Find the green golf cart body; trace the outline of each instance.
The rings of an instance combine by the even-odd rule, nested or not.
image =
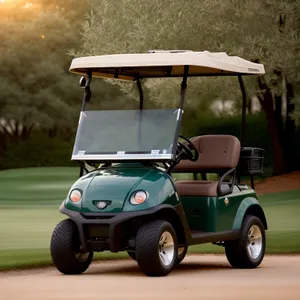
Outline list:
[[[244,147],[245,103],[246,99],[242,75],[264,75],[264,66],[235,57],[230,57],[223,53],[180,51],[152,51],[142,54],[126,54],[85,57],[74,59],[70,68],[71,72],[82,75],[80,83],[84,90],[83,104],[71,159],[80,163],[80,178],[74,183],[60,208],[60,212],[69,216],[55,227],[51,241],[51,253],[53,262],[59,271],[65,274],[78,274],[84,272],[91,263],[94,252],[105,251],[117,252],[126,250],[147,276],[166,276],[185,256],[189,245],[212,243],[224,246],[228,260],[233,267],[254,268],[260,264],[264,256],[266,242],[265,233],[267,222],[253,187],[253,175],[262,174],[263,150],[258,148]],[[236,137],[228,135],[208,135],[189,138],[179,135],[182,118],[187,78],[197,76],[238,76],[243,98],[242,123],[242,144]],[[140,104],[137,110],[109,111],[86,111],[86,104],[91,100],[91,81],[94,76],[136,82],[140,95]],[[182,77],[180,100],[177,107],[172,109],[143,109],[144,98],[141,81],[147,78]],[[194,180],[175,180],[179,173],[192,173]],[[241,175],[250,175],[252,187],[241,183]],[[207,180],[207,174],[216,174],[215,180]]]

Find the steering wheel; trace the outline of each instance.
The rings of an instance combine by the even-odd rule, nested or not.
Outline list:
[[[177,136],[187,142],[187,144],[178,141],[178,147],[177,149],[179,153],[178,156],[182,157],[183,159],[187,159],[194,162],[197,161],[199,154],[197,149],[190,139],[187,138],[181,135]]]

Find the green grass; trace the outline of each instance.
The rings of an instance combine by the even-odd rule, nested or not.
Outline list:
[[[71,186],[78,176],[78,168],[66,167],[56,168],[35,168],[1,171],[0,175],[0,270],[20,267],[39,266],[50,264],[49,246],[51,234],[54,227],[59,221],[65,217],[58,212],[58,208]],[[267,248],[267,253],[300,253],[300,190],[290,192],[260,196],[259,200],[265,211],[269,227],[267,234],[268,241]],[[224,253],[224,248],[208,244],[190,247],[190,252],[205,253]],[[127,253],[114,254],[107,252],[95,255],[96,259],[122,258],[127,257]]]
[[[0,186],[1,190],[0,199],[0,206],[8,205],[10,208],[14,205],[25,205],[27,206],[35,204],[39,205],[44,204],[60,204],[71,186],[79,175],[79,168],[69,167],[57,167],[55,168],[48,167],[44,168],[14,169],[0,172]]]
[[[268,241],[267,248],[268,253],[300,253],[300,190],[299,190],[275,194],[271,194],[260,196],[259,200],[265,212],[269,229],[267,232]]]

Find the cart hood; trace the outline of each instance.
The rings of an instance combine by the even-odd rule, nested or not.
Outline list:
[[[110,213],[115,213],[123,211],[127,211],[145,209],[156,205],[165,199],[167,195],[171,195],[174,190],[172,183],[165,173],[155,168],[148,168],[144,167],[138,168],[120,168],[110,168],[93,172],[80,178],[72,187],[70,192],[74,189],[78,189],[82,190],[82,199],[76,210],[79,210],[84,213],[96,212],[101,213],[105,212]],[[145,190],[149,195],[149,201],[138,206],[132,205],[130,204],[129,200],[132,194],[138,190]],[[96,204],[100,201],[104,201],[108,203],[107,207],[104,209],[99,209]],[[67,198],[66,202],[66,206],[73,205]],[[74,207],[68,207],[74,210]]]

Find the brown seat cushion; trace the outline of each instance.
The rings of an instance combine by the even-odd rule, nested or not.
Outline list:
[[[184,160],[182,161],[175,167],[174,172],[178,171],[191,172],[201,173],[201,171],[228,170],[237,167],[239,160],[240,155],[241,147],[239,140],[235,137],[230,135],[206,135],[202,136],[198,136],[191,139],[193,143],[197,149],[199,154],[198,160],[195,162]]]
[[[180,196],[206,196],[206,197],[210,196],[214,197],[218,196],[217,188],[219,183],[218,181],[195,180],[194,180],[182,180],[175,182],[175,184],[178,192]],[[228,188],[228,184],[224,183],[221,187]]]

